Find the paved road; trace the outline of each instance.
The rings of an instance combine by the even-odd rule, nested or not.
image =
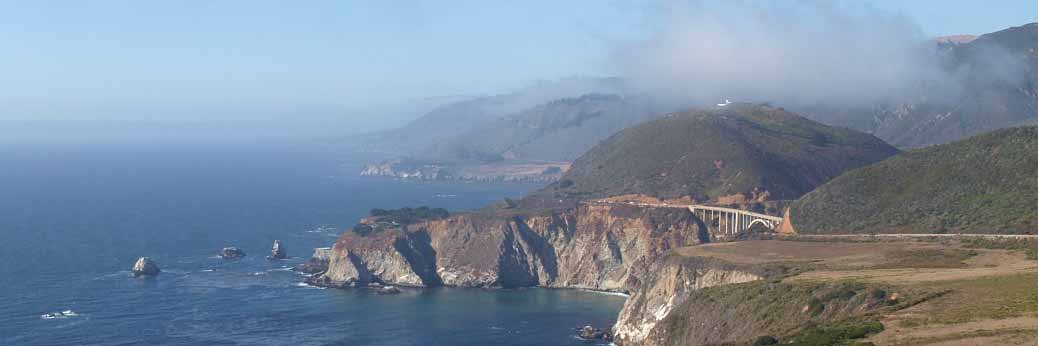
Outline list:
[[[833,237],[878,237],[901,238],[924,237],[948,237],[946,238],[963,237],[990,238],[1010,238],[1033,239],[1038,239],[1038,235],[1028,234],[960,234],[955,233],[941,234],[909,233],[901,233],[899,234],[835,234],[831,235],[823,234],[795,234],[789,236],[802,237],[830,238]]]

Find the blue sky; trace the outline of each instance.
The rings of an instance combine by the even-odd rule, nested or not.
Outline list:
[[[142,119],[146,121],[288,118],[312,114],[319,117],[375,117],[380,109],[405,109],[426,99],[450,95],[500,93],[541,80],[577,75],[601,76],[615,73],[607,58],[617,43],[651,34],[659,18],[658,6],[639,1],[254,1],[38,1],[0,1],[0,120],[32,120]],[[907,16],[928,36],[962,33],[983,33],[1038,20],[1038,1],[915,1],[872,1],[867,4],[889,13]]]

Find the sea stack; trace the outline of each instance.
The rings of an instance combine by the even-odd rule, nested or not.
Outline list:
[[[285,249],[280,240],[274,240],[271,255],[267,258],[274,260],[285,259],[288,257]]]
[[[148,276],[153,276],[158,275],[161,271],[155,262],[148,257],[140,257],[135,263],[132,269],[133,277]]]
[[[226,259],[238,259],[243,257],[246,255],[244,251],[236,247],[226,247],[221,250],[220,254],[221,258]]]

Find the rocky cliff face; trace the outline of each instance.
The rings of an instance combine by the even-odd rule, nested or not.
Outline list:
[[[474,214],[458,214],[442,220],[426,221],[365,236],[349,233],[342,235],[328,255],[328,270],[311,278],[312,284],[334,287],[355,287],[374,283],[404,286],[512,287],[531,286],[592,289],[633,294],[626,303],[613,330],[619,345],[651,345],[651,336],[659,334],[657,325],[669,317],[672,309],[682,305],[692,291],[713,286],[754,281],[783,274],[783,268],[755,265],[739,265],[714,259],[673,255],[671,249],[707,242],[712,238],[706,227],[684,208],[648,208],[626,205],[595,205],[587,204],[575,209],[536,216],[509,216]]]
[[[634,293],[626,302],[613,329],[616,344],[625,346],[634,345],[654,345],[655,338],[649,337],[661,334],[659,324],[670,316],[673,310],[683,304],[693,291],[716,286],[755,281],[783,274],[784,269],[776,266],[756,266],[738,265],[713,259],[696,257],[687,258],[678,256],[668,256],[646,271]]]
[[[672,248],[697,244],[709,240],[709,234],[690,212],[680,209],[660,209],[625,206],[584,205],[576,209],[537,216],[493,216],[477,214],[459,214],[443,220],[427,221],[367,236],[348,233],[342,236],[332,249],[327,272],[312,279],[313,283],[335,287],[356,286],[374,282],[407,286],[507,287],[532,286],[582,288],[623,292],[629,292],[640,285],[640,277]]]

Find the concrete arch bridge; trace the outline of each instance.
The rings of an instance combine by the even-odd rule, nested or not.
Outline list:
[[[755,225],[761,225],[770,230],[774,230],[784,221],[782,217],[775,216],[738,209],[704,205],[688,205],[638,202],[632,201],[595,201],[594,204],[623,204],[646,207],[669,208],[686,208],[695,216],[707,224],[708,228],[720,235],[732,235],[749,229]]]

